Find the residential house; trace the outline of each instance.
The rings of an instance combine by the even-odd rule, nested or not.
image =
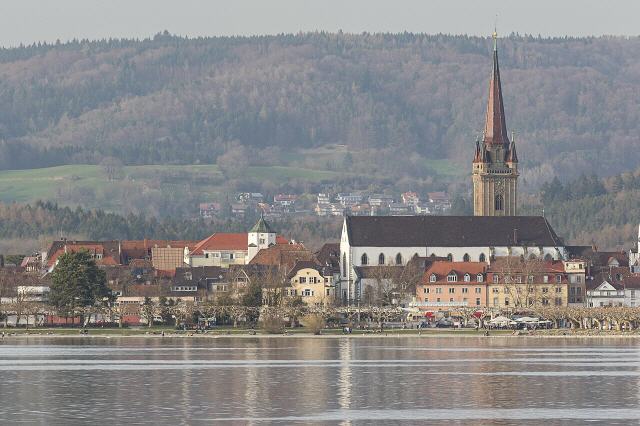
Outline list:
[[[586,281],[587,261],[579,258],[577,259],[564,260],[564,267],[569,284],[568,295],[568,306],[586,306]]]
[[[275,205],[279,205],[283,207],[293,207],[297,199],[297,196],[292,194],[278,194],[274,196],[274,200],[273,201]]]
[[[415,192],[405,192],[401,194],[402,203],[404,204],[416,206],[420,203],[420,199],[417,193]]]
[[[261,249],[265,249],[275,245],[287,245],[289,240],[276,234],[262,216],[248,233],[215,233],[196,244],[193,248],[185,247],[183,254],[185,264],[189,266],[218,266],[226,268],[232,265],[246,265]]]
[[[492,259],[487,269],[488,295],[487,305],[491,307],[513,309],[523,309],[541,306],[557,306],[564,307],[568,306],[569,296],[569,279],[564,267],[564,263],[559,260],[524,259],[518,256],[510,256]]]
[[[483,262],[465,262],[433,261],[428,264],[421,281],[416,287],[416,305],[422,310],[429,309],[446,310],[452,307],[485,307],[487,302],[487,264]]]
[[[387,208],[390,204],[394,202],[394,198],[393,197],[389,195],[379,194],[373,194],[369,196],[368,201],[369,205],[373,207],[382,207]]]
[[[301,299],[307,306],[333,306],[335,299],[335,290],[332,273],[330,267],[320,265],[314,261],[298,261],[287,275],[290,285],[285,291],[287,296]]]
[[[199,213],[201,217],[206,218],[210,218],[218,216],[221,212],[221,203],[213,202],[207,203],[199,203]]]
[[[338,193],[336,197],[336,201],[338,201],[343,208],[353,206],[359,204],[363,198],[361,194],[351,193]]]

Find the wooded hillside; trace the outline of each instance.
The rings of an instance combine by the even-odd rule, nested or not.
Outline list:
[[[320,33],[256,37],[185,39],[164,33],[145,41],[104,41],[30,46],[0,51],[0,169],[28,168],[73,163],[100,163],[107,155],[121,159],[126,164],[180,164],[213,163],[225,152],[245,146],[253,164],[290,164],[297,160],[296,151],[336,144],[346,145],[356,171],[377,168],[379,173],[394,178],[428,176],[433,171],[428,160],[445,159],[468,168],[476,135],[481,132],[491,63],[491,40],[464,36],[401,34],[332,34]],[[524,187],[534,189],[555,175],[568,179],[588,170],[604,176],[634,169],[640,160],[639,140],[640,130],[640,38],[572,38],[552,39],[512,36],[499,41],[501,70],[509,130],[516,130]],[[314,162],[306,157],[306,167],[328,169],[344,166],[333,159]]]

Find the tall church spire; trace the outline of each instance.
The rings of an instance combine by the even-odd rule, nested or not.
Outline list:
[[[484,135],[484,143],[489,144],[497,144],[508,145],[509,141],[507,132],[500,78],[497,45],[497,32],[494,31],[493,36],[494,45],[493,54],[493,67],[489,87],[489,93],[486,116]]]

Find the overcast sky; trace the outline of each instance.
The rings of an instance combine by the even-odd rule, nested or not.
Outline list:
[[[139,38],[149,37],[165,29],[175,34],[193,36],[271,34],[318,30],[354,32],[416,32],[485,35],[491,33],[497,13],[498,31],[502,34],[517,32],[522,34],[561,35],[640,35],[640,0],[346,0],[0,0],[0,45],[9,46],[38,41],[64,41],[75,38],[87,38],[92,39],[114,37]]]

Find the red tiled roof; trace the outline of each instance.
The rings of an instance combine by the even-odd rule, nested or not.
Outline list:
[[[204,251],[215,250],[248,250],[248,233],[214,233],[194,246],[191,252],[192,255],[202,255]],[[283,244],[288,244],[288,240],[281,236],[276,236],[276,244],[280,245]]]
[[[467,273],[472,276],[485,273],[487,268],[487,264],[483,262],[459,262],[439,261],[435,261],[430,264],[423,275],[422,281],[424,285],[430,283],[430,276],[435,273],[437,281],[446,281],[446,277],[452,272],[455,272],[459,277],[463,277]]]

